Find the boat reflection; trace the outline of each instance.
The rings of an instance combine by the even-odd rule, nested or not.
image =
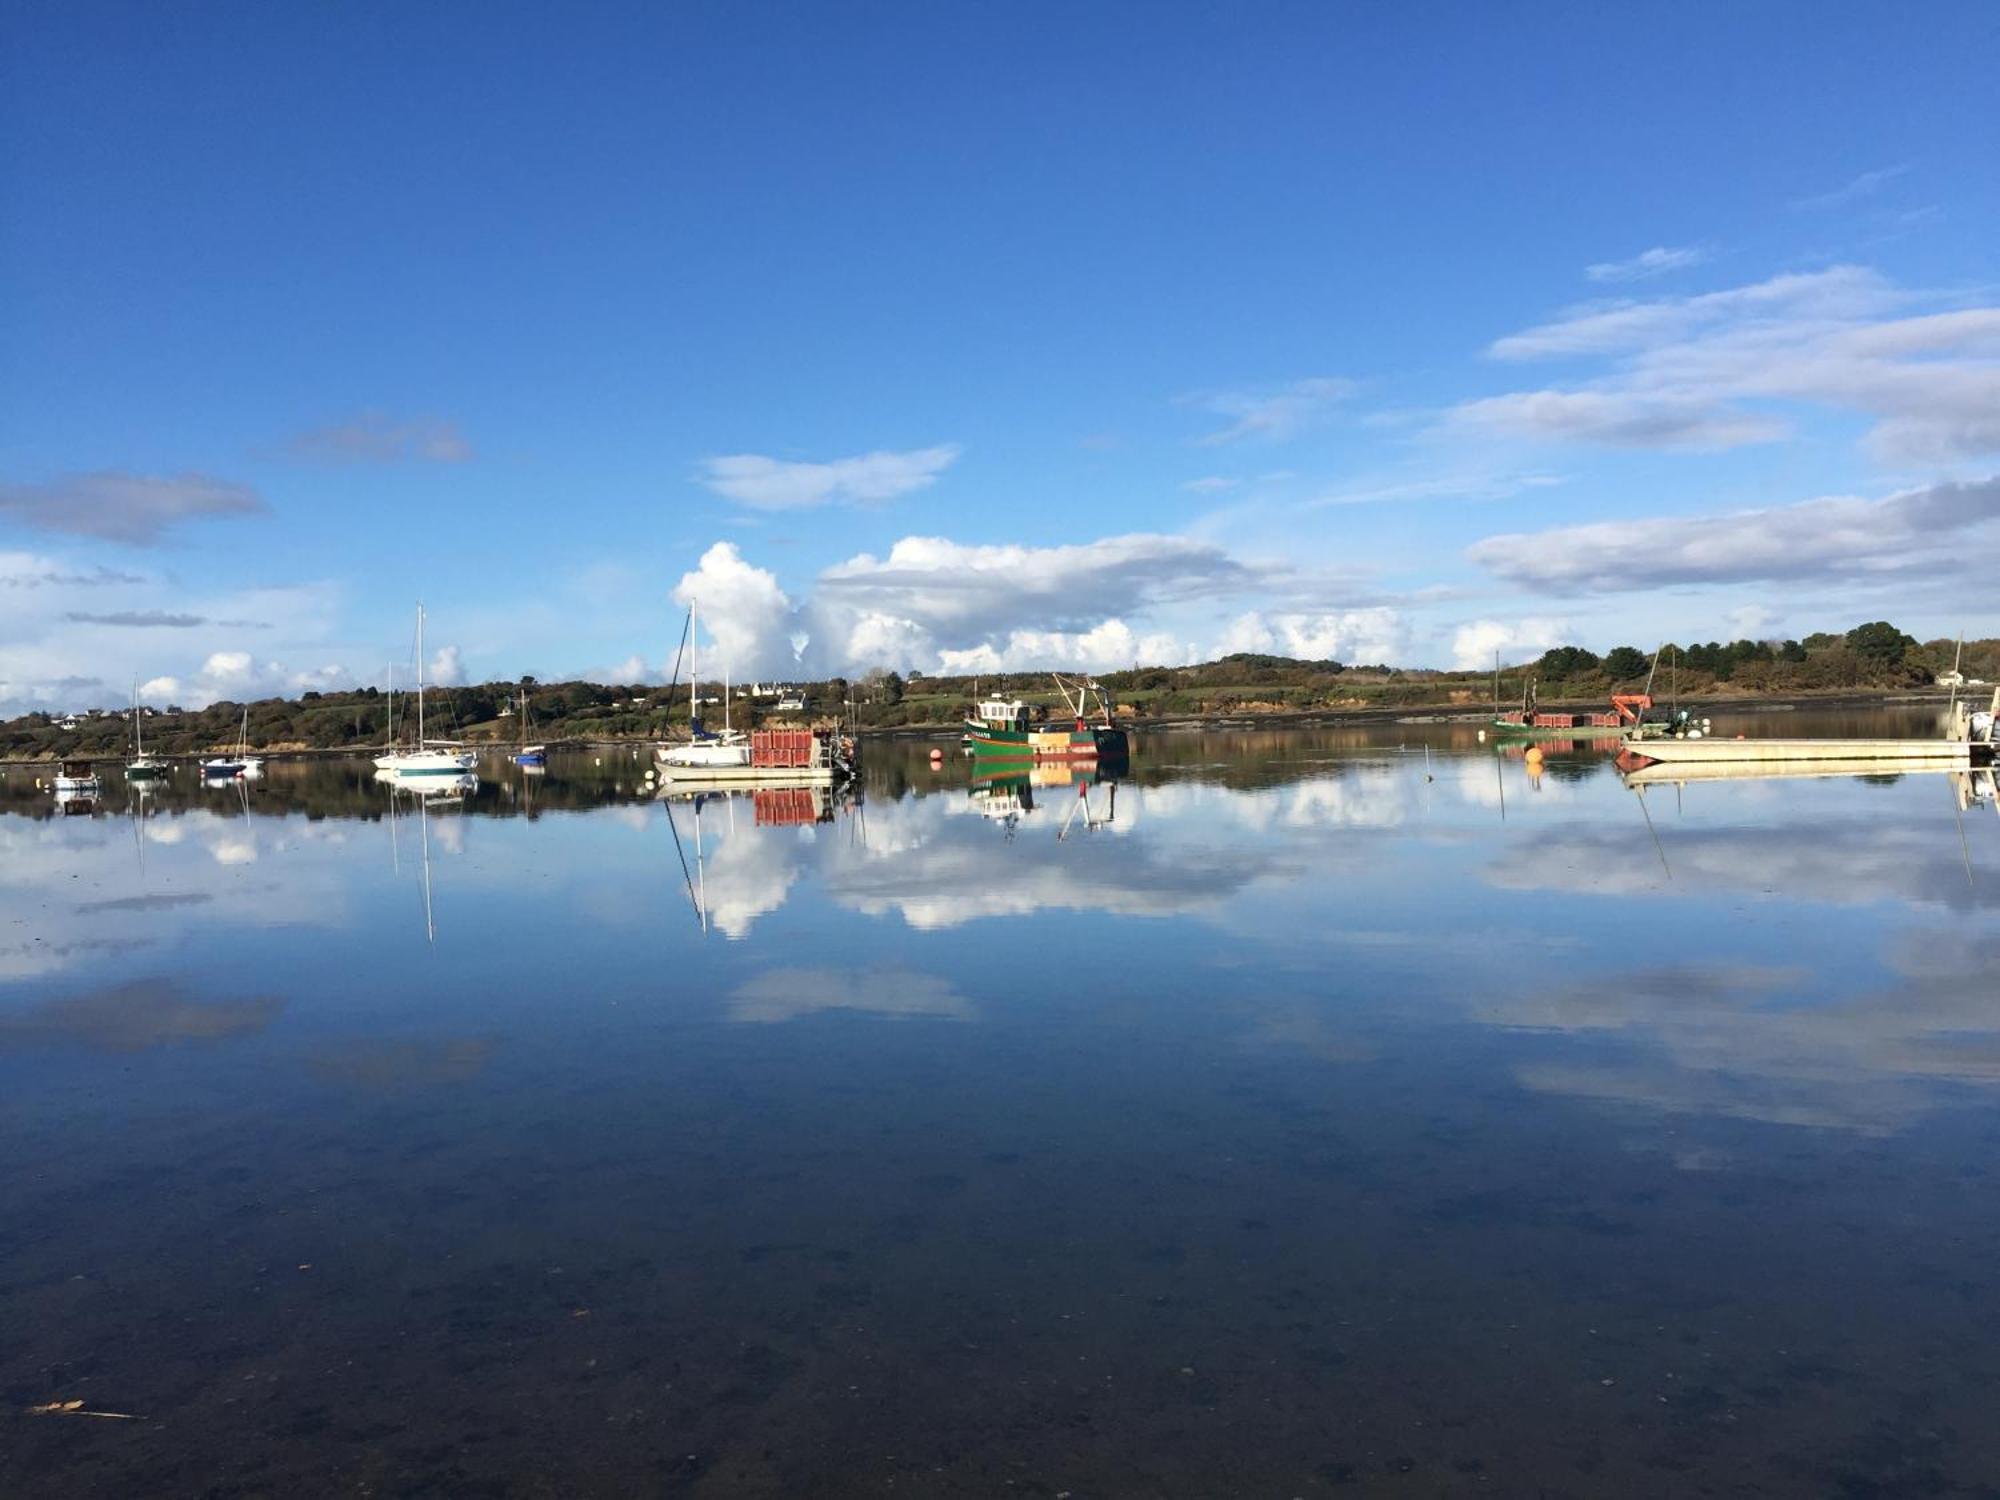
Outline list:
[[[979,815],[1000,824],[1005,838],[1012,841],[1023,821],[1040,813],[1052,813],[1055,799],[1073,789],[1075,794],[1056,834],[1058,843],[1079,827],[1088,832],[1114,823],[1119,776],[1104,766],[1046,763],[1004,774],[975,777],[968,789],[969,799]],[[1093,787],[1104,791],[1094,807],[1091,796]],[[1044,795],[1039,806],[1035,798],[1038,788]]]
[[[431,805],[462,800],[478,792],[480,786],[479,777],[469,772],[461,775],[413,777],[399,774],[396,770],[377,769],[372,776],[377,784],[408,795],[418,802]]]

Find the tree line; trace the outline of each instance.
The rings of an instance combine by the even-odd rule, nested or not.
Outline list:
[[[1136,665],[1098,677],[1125,716],[1231,714],[1484,703],[1493,691],[1491,670],[1445,671],[1236,652],[1213,661],[1178,667]],[[1658,647],[1659,669],[1683,696],[1716,692],[1748,695],[1905,688],[1927,684],[1950,668],[1960,648],[1952,640],[1919,641],[1885,621],[1872,621],[1841,633],[1816,633],[1800,639],[1715,641]],[[432,736],[485,743],[641,740],[686,735],[689,711],[686,687],[524,679],[431,691],[426,724]],[[144,717],[147,750],[169,757],[204,755],[233,749],[246,719],[249,744],[260,751],[361,750],[391,743],[391,700],[370,687],[244,702],[223,700],[193,711],[173,705]],[[1061,713],[1061,700],[1046,670],[943,677],[876,670],[854,680],[840,677],[794,685],[804,709],[779,711],[772,696],[731,698],[733,724],[850,722],[863,729],[956,725],[976,696],[1018,697]],[[1623,644],[1600,655],[1578,646],[1556,646],[1534,658],[1501,663],[1502,697],[1517,698],[1525,678],[1539,682],[1543,698],[1592,699],[1645,683],[1656,653]],[[67,717],[40,711],[0,723],[0,759],[120,758],[132,748],[131,714],[117,708]],[[1965,641],[1961,667],[1966,678],[2000,679],[2000,640]],[[393,705],[395,739],[406,743],[415,729],[412,699],[398,694]],[[705,717],[720,722],[720,683],[696,689]],[[515,710],[525,694],[526,720]]]

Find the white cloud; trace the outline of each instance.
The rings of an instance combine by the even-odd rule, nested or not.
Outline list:
[[[267,505],[251,488],[196,472],[168,477],[101,471],[68,475],[42,484],[0,484],[0,519],[10,518],[35,529],[140,545],[156,544],[169,529],[191,520],[265,513]]]
[[[1779,612],[1758,604],[1748,604],[1728,611],[1724,617],[1732,640],[1763,640],[1771,637],[1774,628],[1780,623],[1782,616]]]
[[[1456,628],[1452,645],[1453,668],[1462,671],[1490,669],[1498,656],[1504,664],[1514,664],[1539,657],[1554,646],[1574,643],[1578,637],[1570,620],[1534,615],[1509,621],[1489,619],[1474,620]]]
[[[285,448],[291,457],[302,460],[328,463],[465,462],[474,457],[471,445],[454,422],[433,419],[395,420],[382,411],[368,411],[345,423],[301,433],[290,439]]]
[[[794,657],[788,638],[793,631],[793,606],[773,573],[745,562],[734,542],[716,542],[702,555],[696,568],[682,577],[672,595],[682,605],[694,604],[705,635],[698,652],[696,666],[702,673],[726,671],[738,679],[759,672],[781,672]]]
[[[1889,183],[1910,171],[1911,167],[1906,163],[1862,172],[1841,186],[1830,191],[1793,200],[1789,206],[1796,210],[1816,210],[1840,207],[1874,195]]]
[[[947,444],[905,452],[880,451],[824,462],[792,462],[754,454],[729,455],[706,459],[696,477],[700,483],[734,501],[756,509],[773,510],[808,508],[839,502],[862,503],[882,502],[929,487],[962,453],[958,444]]]
[[[1091,672],[1108,671],[1135,666],[1181,665],[1192,659],[1192,648],[1164,632],[1139,635],[1123,619],[1112,618],[1085,632],[1059,632],[1019,629],[1007,633],[1003,639],[983,642],[973,648],[939,651],[937,670],[946,674],[963,675],[1042,668],[1072,668]]]
[[[1622,392],[1544,390],[1473,400],[1455,409],[1459,421],[1513,435],[1547,440],[1596,442],[1618,447],[1677,448],[1710,451],[1779,440],[1790,432],[1786,424],[1776,419],[1721,407],[1705,400],[1663,399]]]
[[[88,569],[72,562],[23,554],[0,554],[0,716],[38,708],[109,707],[125,703],[134,678],[172,680],[174,700],[189,703],[199,694],[222,695],[222,686],[204,677],[200,664],[217,652],[253,655],[243,647],[246,633],[256,632],[263,647],[252,657],[269,657],[259,678],[273,691],[319,685],[339,651],[329,651],[340,601],[340,590],[322,582],[209,595],[188,593],[171,579]],[[166,695],[148,695],[148,701],[165,702]]]
[[[1346,663],[1392,663],[1405,659],[1410,647],[1409,631],[1399,612],[1385,606],[1325,612],[1247,612],[1233,619],[1210,654],[1218,656],[1241,652],[1276,654],[1312,661],[1337,660]]]
[[[1627,282],[1646,279],[1697,265],[1708,259],[1708,251],[1698,246],[1654,247],[1623,261],[1593,263],[1586,267],[1585,274],[1590,280],[1602,283]]]
[[[1485,538],[1467,549],[1469,559],[1513,583],[1557,593],[1631,590],[1675,584],[1866,577],[1963,571],[1987,578],[2000,563],[1994,522],[2000,521],[2000,476],[1970,483],[1949,483],[1902,491],[1877,500],[1837,496],[1720,514],[1620,520]]]
[[[1500,360],[1607,358],[1609,371],[1580,385],[1511,393],[1462,403],[1452,414],[1457,424],[1533,438],[1642,447],[1716,449],[1781,437],[1788,427],[1768,405],[1804,403],[1854,413],[1871,422],[1866,441],[1877,457],[1898,463],[1948,464],[2000,451],[2000,307],[1937,306],[1950,299],[1901,291],[1867,268],[1842,266],[1697,296],[1591,305],[1558,320],[1497,341],[1488,352]]]
[[[1487,352],[1497,360],[1518,361],[1637,351],[1687,337],[1703,329],[1746,325],[1756,328],[1760,320],[1779,319],[1782,326],[1803,318],[1815,324],[1838,325],[1884,314],[1909,301],[1877,273],[1863,266],[1834,266],[1818,272],[1781,274],[1762,282],[1710,293],[1642,302],[1616,301],[1587,304],[1558,319],[1494,341]]]
[[[911,620],[945,635],[980,636],[1016,628],[1031,620],[1044,629],[1072,631],[1163,604],[1216,597],[1265,582],[1268,572],[1235,559],[1217,545],[1178,536],[1140,533],[1049,547],[962,544],[942,537],[906,537],[896,542],[884,558],[863,554],[823,571],[819,584],[822,603]]]
[[[1562,475],[1538,472],[1457,472],[1416,477],[1390,477],[1351,485],[1322,494],[1302,504],[1302,510],[1337,506],[1400,503],[1436,500],[1489,501],[1507,499],[1530,491],[1562,485],[1567,480]]]
[[[1331,408],[1352,396],[1358,387],[1354,381],[1336,377],[1317,377],[1301,380],[1279,390],[1219,392],[1197,399],[1206,410],[1231,420],[1230,425],[1200,439],[1205,445],[1220,445],[1252,437],[1275,441],[1290,438],[1324,418]]]
[[[439,648],[432,656],[426,668],[426,681],[429,685],[443,687],[458,686],[466,680],[459,647],[455,645],[446,645]]]

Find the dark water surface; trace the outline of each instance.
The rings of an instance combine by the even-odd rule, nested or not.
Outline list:
[[[0,794],[0,1496],[1149,1495],[1991,1495],[2000,1492],[2000,920],[2000,817],[1945,775],[1626,787],[1602,752],[1552,748],[1540,774],[1450,728],[1150,735],[1120,784],[972,787],[957,755],[933,773],[922,746],[874,747],[860,803],[812,806],[654,800],[629,753],[560,758],[537,780],[496,762],[469,800],[422,808],[375,785],[365,764],[279,765],[256,787],[204,790],[183,771],[142,804],[117,783],[93,815],[62,816],[18,769]],[[1790,733],[1892,723],[1789,715]],[[65,1400],[138,1420],[30,1413]]]

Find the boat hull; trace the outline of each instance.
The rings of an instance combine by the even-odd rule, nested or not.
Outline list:
[[[1706,736],[1698,738],[1638,738],[1628,736],[1625,741],[1628,752],[1654,762],[1675,764],[1690,763],[1920,762],[1935,765],[1964,765],[1991,759],[1992,746],[1969,741],[1882,739],[1736,739]]]
[[[375,758],[373,763],[377,769],[405,777],[439,776],[458,777],[473,771],[477,763],[477,756],[471,752],[424,751],[415,753],[391,754]]]
[[[1041,761],[1058,760],[1089,760],[1124,757],[1129,749],[1125,730],[1100,727],[1012,730],[968,726],[964,741],[976,758],[987,760]]]

